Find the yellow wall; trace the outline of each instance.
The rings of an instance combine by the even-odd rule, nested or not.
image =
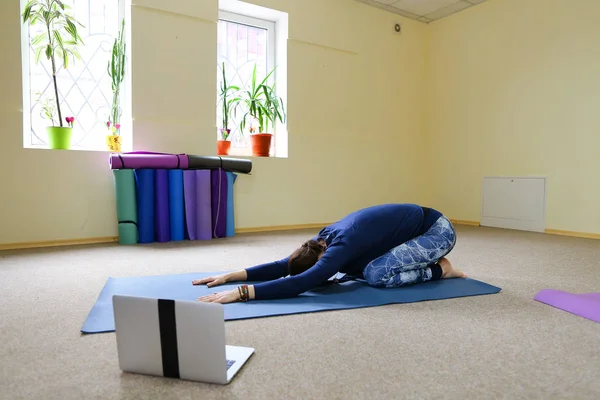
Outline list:
[[[422,202],[419,168],[423,165],[420,150],[424,142],[425,104],[424,96],[427,26],[349,0],[253,0],[257,4],[289,12],[288,75],[289,159],[254,159],[253,176],[241,176],[236,185],[236,224],[240,228],[332,221],[359,207],[387,201]],[[112,174],[108,166],[108,154],[102,152],[30,150],[22,148],[22,105],[19,0],[3,0],[0,4],[0,79],[2,90],[0,101],[2,140],[0,148],[0,243],[40,241],[113,236],[117,235]],[[215,136],[217,0],[169,0],[139,0],[137,4],[151,6],[159,5],[172,13],[134,7],[132,13],[132,37],[134,144],[136,150],[215,154]],[[403,20],[403,35],[394,34],[393,24]]]
[[[427,81],[427,117],[426,134],[429,154],[435,161],[429,172],[430,186],[426,196],[430,203],[457,220],[480,220],[481,178],[490,175],[540,175],[548,177],[547,206],[547,228],[600,234],[600,40],[600,0],[489,0],[482,4],[429,25],[431,37]]]
[[[548,177],[547,228],[600,234],[600,111],[600,24],[600,2],[593,0],[492,0],[427,26],[348,0],[252,0],[256,4],[289,12],[288,73],[289,159],[254,159],[253,176],[241,176],[236,185],[236,223],[239,228],[329,222],[359,207],[387,201],[421,202],[438,208],[452,218],[477,221],[480,217],[481,178],[488,175],[542,175]],[[113,182],[106,152],[28,150],[22,148],[22,119],[19,0],[0,1],[0,62],[2,141],[0,148],[0,243],[90,238],[116,235]],[[217,1],[141,0],[136,4],[162,7],[167,13],[134,6],[132,14],[134,149],[214,155],[215,110]],[[393,23],[403,22],[403,35],[393,33]],[[157,54],[177,62],[157,62]]]

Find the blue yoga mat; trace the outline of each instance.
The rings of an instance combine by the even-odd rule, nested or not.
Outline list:
[[[170,237],[171,241],[180,241],[184,240],[185,219],[184,206],[183,172],[181,169],[169,170],[168,182],[169,180],[169,202],[170,224]]]
[[[197,240],[212,240],[212,228],[211,205],[211,170],[196,170],[196,208],[196,220]]]
[[[139,237],[139,243],[150,243],[155,241],[155,170],[151,169],[139,169],[135,171],[137,195],[138,225]]]
[[[379,306],[389,304],[436,300],[498,293],[502,289],[467,277],[466,279],[452,279],[423,283],[396,289],[373,288],[360,281],[350,281],[339,284],[333,284],[309,291],[295,298],[276,300],[252,301],[245,303],[227,303],[224,308],[225,320],[234,320],[302,313]],[[218,272],[116,278],[109,278],[81,329],[81,333],[101,333],[114,331],[114,318],[112,306],[112,295],[117,294],[144,297],[194,301],[200,296],[219,291],[236,288],[236,283],[210,288],[192,285],[192,280],[220,273]]]
[[[185,224],[184,233],[185,239],[193,240],[197,240],[197,208],[198,210],[196,191],[197,191],[196,178],[196,170],[184,170],[183,173],[184,200],[185,218]]]
[[[226,173],[227,172],[220,168],[211,171],[211,194],[212,228],[212,237],[217,238],[222,238],[226,237],[227,215],[227,209],[228,181]]]
[[[171,237],[170,228],[170,216],[169,193],[169,179],[168,181],[169,174],[167,169],[155,169],[155,225],[156,241],[162,243],[170,241]]]
[[[228,186],[227,195],[227,205],[226,228],[226,236],[229,237],[235,236],[235,231],[234,208],[234,184],[238,175],[230,171],[227,171],[227,182]]]

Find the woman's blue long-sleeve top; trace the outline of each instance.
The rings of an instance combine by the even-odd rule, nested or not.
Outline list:
[[[442,214],[438,211],[412,204],[384,204],[366,208],[353,212],[337,222],[322,229],[314,239],[321,238],[327,242],[326,251],[313,267],[302,273],[294,276],[288,276],[288,264],[289,256],[276,261],[255,266],[247,269],[247,281],[261,281],[254,286],[256,300],[284,298],[294,297],[306,291],[321,285],[338,272],[345,273],[354,276],[360,276],[368,263],[393,248],[409,240],[426,232]]]

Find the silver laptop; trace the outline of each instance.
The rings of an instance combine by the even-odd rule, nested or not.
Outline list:
[[[118,295],[113,295],[113,305],[119,365],[123,371],[128,372],[182,379],[208,383],[228,384],[251,356],[254,352],[255,348],[226,345],[224,314],[223,305],[216,303],[204,303],[193,301],[170,300]]]

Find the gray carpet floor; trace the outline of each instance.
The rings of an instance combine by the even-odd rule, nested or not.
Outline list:
[[[600,241],[473,227],[458,227],[459,239],[450,259],[471,277],[503,288],[500,294],[427,302],[226,322],[227,344],[255,346],[257,352],[230,385],[222,386],[122,373],[118,366],[114,333],[81,336],[79,329],[109,276],[131,276],[239,269],[286,255],[315,231],[304,231],[238,235],[234,238],[207,242],[134,246],[102,245],[0,252],[0,353],[2,358],[0,379],[1,399],[401,399],[600,399],[600,325],[532,300],[540,289],[553,288],[577,292],[600,291]]]

